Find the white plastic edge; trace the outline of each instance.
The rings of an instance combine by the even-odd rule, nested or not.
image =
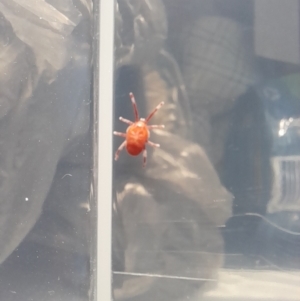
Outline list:
[[[98,138],[98,178],[97,221],[97,286],[96,291],[97,297],[97,301],[112,301],[112,274],[111,253],[112,221],[112,155],[113,151],[112,147],[113,101],[113,82],[114,60],[114,9],[115,1],[111,0],[100,0],[99,13],[99,83],[99,87]]]

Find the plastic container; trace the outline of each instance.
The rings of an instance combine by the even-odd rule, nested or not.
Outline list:
[[[0,301],[44,300],[49,301],[100,301],[267,300],[299,300],[300,178],[300,101],[299,0],[249,0],[127,0],[105,1],[77,0],[0,0]],[[115,161],[115,153],[126,137],[113,135],[114,131],[125,133],[129,125],[118,117],[136,121],[130,94],[134,94],[140,117],[146,118],[161,102],[165,102],[149,121],[149,125],[165,124],[165,128],[151,129],[149,140],[161,147],[153,147],[146,142],[147,159],[142,144],[138,156],[129,156],[126,144]]]

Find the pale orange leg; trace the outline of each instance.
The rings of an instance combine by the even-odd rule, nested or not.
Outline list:
[[[155,148],[159,148],[161,146],[158,144],[156,144],[150,141],[147,141],[147,145],[148,144],[153,147]]]
[[[147,159],[147,152],[146,148],[144,148],[143,155],[143,167],[147,166],[146,165]]]
[[[132,125],[133,123],[133,122],[129,120],[122,117],[119,117],[119,120],[129,125]]]
[[[164,102],[161,102],[149,115],[146,119],[146,124],[154,115],[164,104]]]
[[[114,131],[113,134],[117,136],[120,136],[126,138],[126,134],[124,133]]]
[[[163,125],[148,125],[148,129],[150,130],[155,129],[163,129],[166,127]]]
[[[135,121],[138,121],[139,120],[139,116],[137,107],[134,95],[132,95],[134,94],[130,92],[129,94],[133,107],[135,117]]]
[[[116,152],[115,155],[115,160],[118,160],[120,152],[121,152],[126,145],[127,144],[126,141],[126,139],[119,147]]]

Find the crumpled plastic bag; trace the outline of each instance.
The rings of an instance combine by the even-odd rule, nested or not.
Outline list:
[[[73,32],[75,28],[80,32],[81,28],[79,22],[88,19],[86,11],[82,5],[83,16],[74,5],[72,1],[11,1],[1,0],[0,5],[0,103],[1,107],[0,148],[1,163],[0,170],[0,264],[15,249],[33,227],[40,216],[41,210],[53,180],[58,162],[67,150],[69,145],[81,136],[87,133],[89,126],[89,112],[91,77],[91,37],[85,32],[81,39],[76,39],[77,47],[70,51],[74,39]]]
[[[164,6],[161,0],[145,0],[141,1],[137,0],[125,1],[116,1],[116,9],[115,13],[116,23],[115,51],[116,59],[116,66],[120,67],[127,64],[136,64],[148,62],[154,60],[157,53],[161,48],[166,37],[167,31],[167,24]]]
[[[201,288],[206,289],[208,285],[217,284],[217,272],[222,264],[223,241],[219,229],[231,215],[231,196],[221,185],[218,177],[202,149],[197,145],[164,131],[156,131],[152,136],[154,141],[161,144],[161,148],[151,152],[146,170],[137,167],[133,172],[130,166],[134,166],[133,160],[138,159],[124,157],[121,161],[122,166],[115,166],[115,186],[116,192],[114,206],[114,214],[117,221],[113,225],[113,236],[119,239],[113,239],[114,265],[114,297],[118,300],[153,300],[154,296],[156,300],[172,300],[191,295]]]
[[[188,98],[180,71],[174,58],[165,50],[164,43],[167,33],[167,23],[163,3],[159,0],[151,1],[121,0],[116,2],[116,74],[128,66],[134,66],[141,71],[141,85],[132,84],[144,97],[137,100],[142,113],[147,113],[158,101],[165,100],[166,104],[162,111],[153,118],[153,123],[163,121],[167,130],[151,134],[154,141],[161,144],[161,149],[148,151],[148,166],[144,171],[138,158],[132,158],[123,153],[119,161],[115,164],[113,226],[113,265],[115,298],[126,300],[152,300],[158,292],[161,297],[174,299],[191,294],[200,288],[216,282],[216,272],[222,264],[223,241],[218,229],[231,214],[231,195],[223,188],[202,147],[191,142],[191,114]],[[74,195],[64,193],[71,187],[76,187],[76,179],[86,192],[87,182],[79,174],[79,169],[72,171],[69,176],[62,163],[76,162],[77,153],[72,152],[78,143],[82,145],[89,135],[89,111],[91,79],[90,48],[92,42],[86,31],[91,25],[91,1],[80,0],[76,9],[69,1],[46,1],[64,15],[63,4],[67,7],[65,17],[71,21],[54,27],[33,16],[24,22],[32,22],[31,26],[39,28],[40,34],[49,33],[58,48],[47,48],[58,53],[44,54],[38,42],[31,44],[20,34],[13,35],[33,57],[31,64],[38,66],[34,71],[31,65],[27,69],[34,79],[30,84],[32,88],[22,99],[15,96],[15,105],[4,118],[10,119],[0,131],[5,166],[19,161],[19,169],[10,169],[5,183],[11,183],[2,192],[0,252],[0,262],[4,260],[24,238],[39,218],[46,197],[45,212],[27,238],[35,242],[72,253],[77,251],[86,256],[90,254],[88,232],[85,216],[89,217],[88,201],[82,195],[74,200]],[[129,87],[121,98],[116,97],[116,114],[122,113],[132,106],[127,94]],[[7,1],[0,2],[5,8],[4,18],[10,21],[14,28],[17,18],[11,16],[11,10]],[[43,219],[47,216],[60,216],[60,221],[55,224]],[[80,205],[86,206],[84,214],[78,209]],[[135,272],[149,275],[136,278]],[[172,276],[164,279],[151,275]],[[64,221],[71,226],[66,230]],[[121,88],[118,82],[116,92]],[[84,173],[89,170],[85,164]],[[26,173],[30,173],[32,177],[26,177]]]
[[[13,29],[9,22],[5,19],[4,15],[0,12],[0,74],[0,119],[9,114],[9,113],[14,107],[18,105],[19,101],[27,98],[31,96],[36,81],[37,73],[35,66],[35,58],[32,49],[21,41],[14,33]]]
[[[62,1],[52,0],[47,1],[43,0],[1,0],[0,5],[0,10],[5,17],[11,24],[18,38],[30,47],[34,52],[36,60],[36,64],[39,74],[46,70],[49,74],[49,80],[53,80],[55,75],[53,72],[60,70],[65,66],[69,59],[72,46],[70,35],[80,20],[82,16],[71,0],[66,0]]]
[[[132,118],[132,108],[128,93],[134,92],[141,117],[145,117],[159,102],[164,101],[164,105],[151,121],[152,124],[166,124],[164,131],[152,131],[150,140],[161,145],[159,149],[147,148],[147,167],[142,169],[142,157],[130,157],[125,151],[121,153],[119,159],[114,166],[113,243],[113,277],[114,299],[119,300],[142,301],[159,300],[175,300],[193,295],[198,290],[204,290],[217,282],[217,273],[222,264],[223,240],[217,227],[223,226],[227,219],[231,216],[232,196],[221,184],[217,174],[202,147],[192,142],[191,110],[181,73],[175,60],[165,49],[164,40],[167,34],[165,25],[166,17],[156,13],[163,3],[157,0],[149,11],[153,16],[146,15],[141,7],[148,7],[149,1],[140,1],[136,7],[131,7],[131,1],[119,1],[120,6],[118,12],[117,41],[123,45],[117,47],[116,53],[122,57],[117,50],[122,49],[123,61],[117,55],[115,107],[115,130],[124,132],[127,127],[118,121],[118,117]],[[153,18],[163,17],[156,22],[162,26],[151,27]],[[116,150],[121,140],[116,136],[114,146]],[[199,132],[205,137],[206,133],[205,129],[199,128]],[[144,40],[148,43],[138,43]]]

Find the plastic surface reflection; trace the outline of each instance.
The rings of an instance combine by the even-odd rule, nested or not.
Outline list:
[[[148,149],[147,166],[142,168],[143,156],[131,157],[124,151],[114,164],[112,262],[113,266],[113,296],[115,300],[134,301],[233,300],[300,300],[299,275],[300,213],[300,156],[299,125],[300,111],[299,2],[293,0],[281,1],[219,0],[116,0],[115,64],[115,131],[124,132],[126,128],[117,118],[134,119],[129,93],[134,93],[141,117],[146,115],[163,100],[164,105],[151,120],[151,124],[165,124],[165,129],[151,131],[151,140],[161,145],[158,149]],[[92,158],[93,149],[91,115],[93,84],[92,72],[93,6],[91,0],[0,0],[0,300],[13,301],[33,300],[58,301],[62,300],[83,301],[92,300],[91,287],[90,251],[93,246],[92,209],[90,201],[93,163]],[[280,30],[275,29],[279,19],[286,21],[280,23]],[[121,141],[116,136],[114,151]]]
[[[91,151],[93,145],[90,132],[90,109],[92,85],[91,55],[92,35],[91,1],[47,1],[0,0],[0,162],[0,300],[87,300],[90,284],[89,256],[90,250],[90,208],[89,204],[92,161]]]
[[[271,44],[271,36],[268,44],[259,44],[264,24],[272,21],[272,11],[283,14],[294,8],[294,2],[278,9],[277,0],[263,6],[257,1],[202,1],[147,0],[141,1],[116,1],[116,50],[115,131],[125,132],[127,126],[118,121],[119,116],[134,120],[129,93],[134,93],[141,116],[145,116],[162,101],[166,103],[153,118],[152,124],[166,124],[165,130],[154,130],[150,139],[162,147],[156,149],[148,148],[147,168],[142,168],[143,156],[133,157],[123,151],[114,165],[113,236],[113,294],[115,300],[145,301],[194,300],[300,300],[299,279],[300,199],[299,180],[299,133],[298,121],[300,114],[299,65],[287,61]],[[114,151],[119,147],[120,138],[115,138]],[[260,23],[261,15],[266,15],[265,22]]]

